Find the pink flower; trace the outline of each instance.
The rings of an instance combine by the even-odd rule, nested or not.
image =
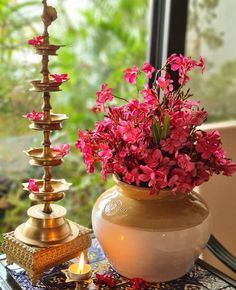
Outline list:
[[[200,102],[198,101],[190,100],[186,100],[184,104],[184,107],[189,109],[193,109],[191,108],[194,107],[198,108],[200,106]]]
[[[175,54],[172,54],[167,60],[167,62],[171,64],[171,70],[175,71],[179,70],[181,74],[184,69],[187,65],[187,61],[190,59],[186,57],[184,57],[180,54],[179,56]]]
[[[208,114],[206,111],[200,110],[202,111],[192,111],[190,116],[190,120],[189,120],[192,125],[198,126],[202,124],[207,118]]]
[[[131,280],[130,278],[131,287],[132,289],[137,290],[144,290],[148,288],[148,284],[147,283],[144,279],[140,278],[132,278]]]
[[[30,120],[31,121],[38,121],[42,120],[44,116],[44,112],[35,112],[36,111],[32,110],[33,111],[27,114],[22,116]]]
[[[142,70],[145,74],[147,77],[148,78],[152,78],[152,75],[155,70],[155,69],[152,65],[148,63],[144,63]]]
[[[160,140],[161,149],[171,154],[180,149],[187,141],[188,135],[189,137],[189,132],[185,129],[182,127],[177,127],[173,129],[172,129],[170,133],[169,132],[170,137],[165,139]]]
[[[109,147],[107,144],[100,143],[102,144],[99,144],[100,152],[99,150],[98,155],[103,161],[107,162],[110,158],[111,159],[113,155],[112,153],[112,149],[111,151]]]
[[[133,183],[138,186],[140,185],[139,174],[139,169],[140,168],[136,167],[131,170],[132,171],[127,171],[127,169],[124,175],[124,181],[128,183],[129,184],[133,184]]]
[[[37,36],[29,40],[28,41],[29,46],[30,45],[34,45],[35,46],[43,44],[44,40],[44,36]]]
[[[200,153],[202,158],[205,159],[209,159],[212,155],[218,148],[221,143],[220,137],[220,133],[216,130],[215,131],[209,132],[206,133],[205,136],[201,136],[197,141],[195,146],[196,150],[196,151]]]
[[[194,182],[193,187],[201,185],[204,182],[208,181],[210,174],[208,170],[208,166],[201,161],[197,161],[196,163],[195,161],[195,170],[191,172],[192,177]]]
[[[155,174],[154,170],[147,166],[145,166],[141,165],[140,168],[141,169],[143,173],[139,175],[139,177],[140,181],[144,182],[148,182],[148,186],[152,187],[155,183],[156,182],[155,177],[156,177]]]
[[[188,75],[187,77],[187,72],[188,72],[197,66],[200,67],[201,67],[203,73],[205,66],[204,61],[202,57],[201,56],[199,62],[196,61],[191,59],[190,57],[184,57],[184,56],[180,54],[181,55],[172,54],[167,60],[167,64],[168,62],[171,66],[171,70],[176,71],[178,71],[179,75],[179,81],[178,79],[179,84],[184,85],[189,79]]]
[[[96,105],[91,108],[91,112],[95,113],[100,112],[102,111],[101,107]]]
[[[187,172],[188,172],[192,171],[195,167],[194,163],[192,161],[191,163],[191,158],[186,154],[176,154],[177,156],[177,163],[179,167]]]
[[[94,165],[96,161],[96,158],[92,155],[94,154],[88,153],[86,154],[84,154],[84,162],[86,166],[87,170],[87,172],[92,173],[94,172]]]
[[[92,137],[90,133],[86,132],[85,133],[80,130],[78,130],[78,136],[79,138],[75,145],[76,148],[80,150],[83,155],[84,158],[84,162],[89,173],[93,173],[94,171],[94,165],[96,161],[96,156],[95,158],[94,153],[98,148],[98,144],[94,144],[94,141],[91,139]]]
[[[161,89],[164,93],[164,94],[168,94],[168,93],[173,91],[173,84],[172,86],[173,80],[170,79],[168,74],[167,73],[165,77],[159,77],[157,81],[157,84]]]
[[[50,75],[56,83],[60,83],[66,81],[68,81],[69,80],[68,75],[69,74],[52,74]]]
[[[57,156],[63,157],[68,154],[70,149],[70,145],[68,144],[62,144],[59,146],[53,146],[52,148],[54,152],[55,152]]]
[[[112,288],[116,286],[117,282],[116,281],[112,276],[112,274],[103,274],[95,273],[94,283],[97,285],[102,286],[107,286]]]
[[[224,159],[224,164],[222,166],[221,170],[223,171],[223,175],[230,176],[232,176],[233,172],[234,174],[236,170],[236,164],[234,163],[229,159]]]
[[[122,176],[126,174],[127,170],[127,168],[118,162],[115,163],[113,169],[114,167],[114,171],[119,177],[120,173]]]
[[[204,62],[202,58],[198,61],[179,55],[174,54],[167,61],[160,71],[161,75],[152,87],[145,85],[142,94],[144,100],[133,99],[120,106],[104,106],[105,101],[111,101],[115,96],[107,84],[103,84],[101,91],[97,93],[97,109],[104,112],[104,119],[96,123],[94,130],[78,131],[78,139],[76,146],[81,152],[88,172],[92,174],[97,163],[101,164],[101,174],[104,179],[111,173],[117,174],[122,181],[133,185],[149,187],[151,194],[157,194],[163,188],[170,188],[173,193],[187,192],[206,181],[214,174],[232,175],[236,170],[236,166],[226,155],[221,146],[219,132],[205,132],[197,127],[207,119],[207,113],[200,106],[199,102],[188,99],[191,95],[189,91],[182,88],[188,79],[188,72],[196,67],[204,68]],[[180,90],[173,92],[173,85],[169,75],[165,70],[170,68],[179,73]],[[139,70],[136,66],[124,71],[125,81],[135,84]],[[153,72],[152,66],[145,64],[142,71],[150,77]],[[163,98],[159,98],[157,94],[158,87],[162,89],[164,93]]]
[[[148,186],[154,189],[160,190],[160,188],[163,188],[167,186],[166,177],[166,175],[162,172],[158,170],[155,171],[152,169],[150,167],[141,165],[140,168],[143,172],[144,173],[139,175],[139,180],[143,182],[148,183]]]
[[[135,143],[139,137],[140,135],[140,129],[138,127],[136,128],[135,129],[131,121],[120,121],[118,127],[117,126],[118,131],[121,135],[124,141],[130,142],[131,143]]]
[[[124,78],[127,83],[136,84],[137,74],[138,76],[139,68],[136,66],[134,66],[134,67],[126,69],[125,71],[124,69]]]
[[[147,156],[147,157],[144,158],[144,162],[151,168],[154,168],[158,166],[156,165],[159,165],[163,158],[163,156],[160,150],[158,149],[154,149],[156,150],[152,150]]]
[[[201,72],[203,73],[205,69],[205,62],[203,57],[201,56],[200,55],[200,60],[198,64],[199,67],[201,67]]]
[[[101,88],[102,88],[102,90],[96,93],[97,97],[96,103],[97,107],[99,107],[105,103],[105,102],[109,100],[110,101],[114,100],[113,99],[112,90],[112,88],[107,88],[108,84],[103,84]]]
[[[144,89],[145,90],[141,91],[141,93],[145,101],[148,105],[151,105],[156,106],[158,102],[158,97],[155,91],[151,89],[150,89],[148,84],[146,84],[144,85]]]
[[[38,192],[39,192],[39,188],[37,184],[36,184],[34,179],[29,179],[28,182],[28,186],[27,187],[29,191]]]
[[[171,177],[168,183],[168,186],[171,187],[173,192],[177,192],[182,193],[189,192],[192,190],[193,186],[191,182],[191,175],[188,175],[185,171],[181,169],[176,168],[172,170]]]

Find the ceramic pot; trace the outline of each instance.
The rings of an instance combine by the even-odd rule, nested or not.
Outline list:
[[[103,249],[108,260],[114,269],[123,276],[130,278],[138,277],[150,282],[156,282],[173,280],[182,276],[191,268],[205,246],[210,236],[210,219],[209,208],[202,198],[196,192],[172,194],[170,190],[163,190],[157,195],[150,195],[149,189],[126,184],[114,178],[116,185],[108,190],[99,197],[94,206],[92,214],[92,220],[94,232]]]

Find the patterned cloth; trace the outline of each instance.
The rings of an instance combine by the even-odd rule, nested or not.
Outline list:
[[[16,266],[9,266],[9,271],[11,275],[22,290],[72,290],[81,289],[85,290],[100,289],[108,289],[108,288],[96,286],[91,279],[82,284],[75,282],[66,282],[66,276],[63,271],[69,268],[70,260],[69,262],[53,268],[49,271],[45,273],[43,277],[36,287],[33,287],[27,275],[24,270]],[[179,290],[231,290],[236,289],[220,278],[198,264],[195,264],[191,271],[179,279],[164,283],[155,283],[149,284],[148,290],[156,290],[160,289]],[[93,239],[91,248],[89,250],[89,261],[94,271],[101,273],[112,273],[113,277],[117,280],[117,285],[114,289],[126,290],[131,289],[130,286],[129,280],[121,276],[113,270],[107,261],[103,252],[97,240]]]

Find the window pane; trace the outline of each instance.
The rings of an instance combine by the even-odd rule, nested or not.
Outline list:
[[[221,120],[236,119],[236,52],[235,48],[236,44],[236,36],[235,32],[236,22],[235,14],[236,8],[236,2],[232,0],[225,1],[221,0],[189,0],[189,7],[186,46],[186,54],[195,57],[204,56],[206,61],[206,70],[203,77],[199,76],[198,72],[192,74],[192,80],[190,84],[192,88],[196,99],[200,100],[209,113],[208,121],[211,122]]]

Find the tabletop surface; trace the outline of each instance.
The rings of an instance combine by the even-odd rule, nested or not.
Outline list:
[[[67,269],[71,261],[55,267],[45,273],[40,282],[33,288],[27,275],[24,270],[16,265],[11,265],[6,267],[5,255],[0,255],[0,290],[43,290],[47,289],[56,290],[64,289],[63,290],[86,289],[90,290],[95,289],[108,289],[101,286],[99,287],[94,284],[92,280],[88,281],[84,284],[80,284],[76,282],[66,282],[66,275],[62,271]],[[161,289],[192,290],[227,290],[236,289],[236,283],[214,268],[199,259],[191,270],[185,275],[179,279],[163,283],[154,283],[147,285],[149,290]],[[102,250],[97,240],[93,238],[91,247],[89,250],[89,261],[93,269],[101,273],[111,273],[113,277],[117,282],[117,286],[112,289],[119,289],[123,290],[130,289],[130,285],[129,280],[121,276],[113,270],[108,263]]]

